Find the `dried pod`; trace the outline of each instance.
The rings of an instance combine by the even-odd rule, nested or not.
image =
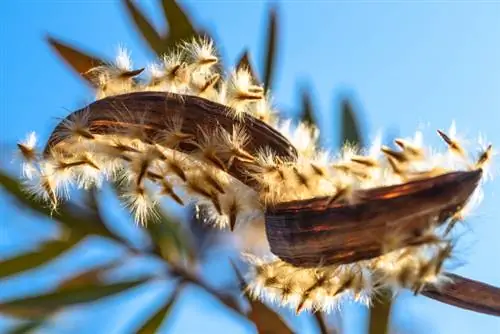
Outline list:
[[[292,159],[297,155],[292,145],[278,132],[266,124],[246,114],[240,122],[229,116],[226,106],[195,96],[186,96],[177,94],[156,92],[136,92],[101,99],[69,115],[67,119],[86,113],[88,128],[92,135],[116,135],[133,128],[140,127],[149,140],[153,140],[163,128],[165,123],[169,121],[175,115],[181,115],[183,119],[182,128],[183,133],[196,136],[198,127],[202,125],[208,129],[214,129],[221,127],[230,133],[235,124],[239,124],[253,140],[246,142],[245,150],[252,154],[265,148],[271,149],[277,156]],[[63,128],[63,121],[52,132],[43,154],[48,155],[51,149],[68,139],[70,135],[60,135]],[[253,182],[241,170],[241,164],[236,159],[228,173],[246,183]],[[182,152],[189,153],[198,148],[189,142],[182,142],[176,149]],[[122,122],[117,116],[121,112],[127,113]]]
[[[500,289],[490,285],[453,274],[446,274],[451,282],[441,287],[427,286],[423,289],[422,294],[433,299],[465,309],[477,312],[496,316],[500,316]]]
[[[274,117],[267,94],[254,81],[249,71],[237,69],[226,82],[214,66],[218,61],[212,42],[195,40],[184,45],[178,53],[164,56],[162,68],[152,67],[152,79],[146,84],[133,79],[143,71],[133,71],[128,54],[121,52],[116,64],[94,69],[99,97],[105,97],[69,115],[53,131],[41,158],[34,149],[34,137],[18,145],[27,176],[36,183],[33,192],[55,206],[66,185],[73,182],[84,186],[108,178],[116,180],[122,177],[129,188],[123,198],[141,224],[152,214],[159,196],[168,196],[182,206],[185,200],[177,195],[176,187],[184,188],[187,198],[207,207],[207,211],[222,227],[233,228],[245,222],[265,221],[267,240],[275,262],[254,261],[254,297],[262,291],[283,304],[289,304],[297,310],[316,309],[328,310],[345,295],[367,304],[379,287],[406,288],[453,305],[498,316],[500,290],[456,276],[451,284],[443,285],[442,263],[451,256],[452,246],[446,235],[463,213],[483,175],[483,170],[493,154],[490,144],[473,164],[455,137],[453,128],[448,135],[438,131],[455,158],[459,157],[464,167],[434,161],[413,141],[397,139],[398,151],[381,146],[382,156],[362,153],[347,146],[338,157],[322,156],[318,146],[318,129],[310,124],[299,124],[295,129],[290,122]],[[450,223],[443,236],[435,228],[444,223]]]
[[[395,232],[401,240],[401,247],[412,242],[413,238],[418,238],[421,232],[433,225],[442,224],[466,203],[478,184],[482,174],[481,170],[466,172],[454,172],[435,177],[392,186],[357,191],[355,204],[347,204],[336,201],[329,203],[329,197],[281,203],[267,209],[266,214],[266,231],[272,252],[283,260],[297,266],[306,267],[316,267],[320,265],[344,264],[372,258],[382,255],[385,239]]]

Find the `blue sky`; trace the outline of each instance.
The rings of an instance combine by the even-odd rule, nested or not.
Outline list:
[[[274,93],[276,103],[285,110],[294,110],[300,101],[299,88],[305,85],[311,88],[323,130],[332,134],[326,144],[335,147],[338,124],[337,102],[342,94],[352,97],[360,113],[365,133],[373,136],[378,129],[410,136],[420,126],[425,126],[431,143],[439,143],[433,132],[435,128],[447,128],[454,119],[460,134],[473,137],[483,132],[493,144],[500,145],[500,10],[500,3],[481,1],[456,2],[372,1],[281,1],[279,54]],[[130,21],[119,1],[11,1],[0,2],[0,129],[2,145],[2,167],[10,155],[3,143],[10,145],[33,129],[43,138],[48,136],[58,118],[91,99],[90,91],[54,55],[42,39],[47,33],[68,41],[76,42],[94,52],[112,57],[119,44],[129,47],[136,64],[145,64],[151,57],[137,33],[129,28]],[[208,28],[222,44],[224,58],[232,64],[244,48],[249,48],[257,65],[262,65],[267,1],[183,1],[200,26]],[[485,187],[485,201],[468,223],[458,256],[464,263],[456,272],[500,287],[499,242],[500,230],[498,202],[499,184],[496,180]],[[419,330],[440,333],[500,332],[500,319],[468,312],[420,297],[405,296],[398,301],[395,323],[404,326],[405,333]],[[221,327],[228,333],[249,333],[252,329],[237,319],[222,316],[220,307],[193,289],[177,310],[171,332],[219,332]],[[119,327],[114,333],[125,332],[127,325],[144,317],[148,310],[140,306],[148,300],[160,301],[169,291],[155,285],[146,293],[137,290],[136,297],[126,305],[121,298],[91,308],[100,314],[90,323],[80,323],[77,332],[88,333],[106,324],[106,315],[121,314]],[[0,257],[10,254],[53,232],[46,223],[35,229],[28,223],[32,218],[9,206],[1,206],[0,211]],[[40,272],[36,281],[25,276],[1,284],[0,299],[34,289],[42,289],[59,277],[49,268]],[[347,306],[344,325],[348,333],[362,333],[363,310],[355,306]],[[104,244],[98,254],[87,254],[83,245],[78,252],[80,261],[89,265],[106,256],[120,256],[120,251]],[[141,1],[141,6],[161,26],[156,1]],[[61,259],[54,268],[76,270],[72,259]],[[75,319],[82,320],[91,313],[76,310]],[[312,330],[304,321],[300,332]]]

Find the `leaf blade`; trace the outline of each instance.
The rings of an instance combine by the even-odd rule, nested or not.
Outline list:
[[[125,0],[124,2],[128,13],[132,19],[137,29],[140,33],[142,37],[148,45],[157,55],[161,55],[164,50],[164,45],[162,37],[148,20],[134,4],[131,0]]]
[[[315,115],[312,103],[312,100],[311,95],[309,91],[305,89],[302,90],[301,99],[301,114],[300,112],[302,122],[304,122],[310,125],[314,125],[316,123],[315,120]]]
[[[161,4],[162,4],[163,11],[165,18],[168,23],[169,27],[169,31],[168,38],[170,44],[174,43],[181,40],[189,38],[198,34],[195,28],[193,23],[186,13],[179,5],[175,0],[162,0]]]
[[[76,244],[82,238],[74,238],[70,241],[52,240],[43,244],[42,247],[30,252],[27,252],[0,262],[0,278],[4,278],[21,273],[28,270],[36,268],[53,260]]]
[[[240,286],[240,288],[250,304],[251,308],[248,318],[250,320],[256,325],[258,333],[275,333],[292,334],[293,332],[283,320],[279,314],[260,301],[251,297],[247,290],[247,284],[242,275],[234,263],[231,260],[231,264],[234,270]]]
[[[189,260],[195,257],[190,247],[190,241],[187,233],[183,233],[181,225],[164,212],[158,204],[155,204],[152,209],[156,214],[149,217],[145,224],[144,231],[147,233],[154,245],[154,253],[171,264],[177,264],[185,254]],[[123,203],[124,193],[127,191],[124,185],[117,182],[112,182],[112,187],[119,201]]]
[[[341,135],[340,139],[341,145],[344,145],[346,142],[359,147],[363,147],[363,141],[360,130],[359,123],[353,108],[351,102],[345,99],[341,103]]]
[[[36,319],[28,321],[26,321],[10,329],[5,333],[7,334],[24,334],[29,333],[41,326],[42,326],[45,321],[45,318],[39,318],[41,319]]]
[[[384,334],[389,333],[390,323],[390,318],[392,306],[392,297],[391,292],[386,290],[381,292],[379,296],[370,307],[369,320],[369,334]]]
[[[255,70],[251,63],[250,54],[248,50],[244,50],[244,51],[237,62],[236,63],[236,70],[245,69],[247,69],[250,73],[253,79],[257,82],[259,82],[259,79]]]
[[[118,294],[147,282],[146,278],[134,281],[114,283],[106,285],[101,284],[97,284],[59,289],[53,292],[42,295],[25,297],[2,303],[0,303],[0,313],[4,313],[13,315],[30,317],[34,315],[46,314],[51,313],[62,307],[98,301],[98,300]]]
[[[34,212],[51,218],[60,222],[75,233],[86,234],[96,234],[113,239],[118,239],[105,226],[97,215],[76,207],[75,205],[63,205],[56,211],[53,210],[26,194],[19,181],[1,171],[0,172],[0,188],[2,188],[19,203]]]
[[[177,300],[178,297],[182,289],[183,284],[179,284],[176,288],[174,292],[170,297],[165,305],[158,310],[138,331],[139,334],[153,334],[158,332],[158,330],[162,324],[169,316],[173,306]]]
[[[189,245],[189,239],[187,234],[182,232],[181,224],[178,223],[161,210],[158,210],[159,213],[158,222],[147,222],[146,231],[151,239],[156,245],[162,257],[168,262],[177,264],[186,257],[191,260],[195,257]]]
[[[264,78],[264,88],[267,92],[271,88],[273,77],[274,79],[274,63],[276,58],[277,40],[277,25],[278,27],[277,18],[277,12],[275,8],[271,8],[269,15],[269,21],[267,30],[268,32],[266,51],[265,55],[267,55],[265,63]]]
[[[88,54],[88,53],[74,47],[51,36],[47,36],[46,39],[49,44],[53,49],[64,61],[71,68],[84,79],[93,87],[96,87],[86,74],[89,70],[97,66],[104,65],[106,61],[96,56]]]

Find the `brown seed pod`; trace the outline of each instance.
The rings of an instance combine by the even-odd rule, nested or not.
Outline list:
[[[322,265],[344,264],[372,258],[382,255],[384,243],[387,237],[396,233],[401,240],[401,248],[410,243],[431,225],[442,224],[460,207],[465,204],[475,189],[482,175],[481,170],[466,172],[455,172],[399,185],[356,191],[356,203],[349,204],[331,200],[327,197],[281,203],[267,209],[266,216],[266,229],[271,251],[283,260],[297,266],[306,267],[315,267]]]
[[[140,127],[149,140],[153,140],[174,115],[180,115],[183,119],[181,132],[196,136],[198,127],[202,124],[205,129],[215,129],[220,126],[230,133],[236,124],[240,125],[251,138],[246,145],[244,149],[251,154],[255,154],[259,150],[268,147],[278,156],[288,159],[294,159],[297,155],[295,148],[278,132],[266,124],[247,114],[240,120],[234,120],[227,111],[227,107],[199,97],[157,92],[137,92],[105,98],[92,103],[86,107],[76,111],[70,115],[66,119],[86,113],[88,118],[88,128],[91,134],[98,134],[113,135],[122,133],[128,129]],[[63,121],[53,130],[43,154],[48,155],[50,150],[66,139],[61,133],[63,129]],[[236,159],[228,173],[247,184],[251,184],[253,180],[241,171],[242,164]],[[196,145],[183,141],[176,149],[183,152],[188,153],[197,149]],[[116,115],[123,111],[126,115],[122,121]]]
[[[397,248],[417,244],[428,227],[444,223],[466,203],[476,188],[482,175],[481,168],[472,171],[453,172],[393,186],[354,191],[353,202],[348,202],[343,199],[335,200],[325,197],[278,203],[266,209],[265,216],[266,233],[272,252],[286,262],[299,267],[314,267],[350,263],[382,256],[386,240],[396,237],[398,241]],[[139,129],[146,137],[144,142],[153,142],[168,120],[175,115],[181,115],[183,120],[181,132],[196,142],[182,141],[172,149],[189,154],[197,149],[196,141],[197,129],[201,125],[210,130],[221,127],[230,133],[235,125],[242,127],[250,139],[242,148],[252,156],[256,156],[258,151],[268,149],[273,150],[278,160],[291,161],[297,157],[297,151],[281,134],[263,122],[247,114],[236,120],[228,111],[227,107],[199,97],[156,92],[139,92],[109,97],[95,102],[69,116],[88,113],[88,134],[84,137],[92,141],[95,135],[110,135],[121,134],[129,129]],[[500,289],[453,275],[454,283],[446,285],[440,290],[427,285],[421,290],[424,295],[452,305],[488,314],[500,315]],[[258,185],[245,172],[245,163],[234,158],[234,163],[223,162],[231,167],[227,172],[249,186],[258,189]],[[54,130],[45,148],[44,155],[47,156],[68,138],[62,121]],[[172,163],[168,166],[186,182],[186,176],[177,165]],[[213,200],[219,200],[210,193],[197,189],[198,193]],[[229,210],[231,225],[235,224],[235,207]],[[386,151],[394,159],[400,158],[398,152]],[[122,119],[116,115],[125,110],[127,116]],[[56,200],[53,190],[49,187],[48,194]],[[136,149],[131,147],[127,150],[135,154]],[[316,173],[321,174],[320,169],[315,169]]]
[[[452,281],[452,282],[440,288],[427,286],[423,289],[422,294],[430,298],[465,309],[477,312],[496,316],[500,316],[500,289],[490,285],[453,274],[446,274]]]

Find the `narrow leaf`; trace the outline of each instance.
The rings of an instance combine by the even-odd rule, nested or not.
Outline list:
[[[162,36],[158,33],[154,27],[133,3],[131,0],[124,0],[127,10],[143,38],[154,52],[158,55],[161,55],[164,51],[164,44]]]
[[[60,283],[58,287],[59,289],[64,290],[70,289],[74,287],[84,286],[94,284],[101,283],[101,277],[105,272],[116,268],[121,265],[121,261],[116,261],[97,268],[94,268],[78,274],[67,279]]]
[[[246,282],[241,273],[237,268],[235,264],[231,261],[231,265],[232,265],[240,285],[241,290],[249,302],[251,307],[251,311],[248,315],[248,319],[252,321],[256,325],[258,333],[270,333],[268,334],[277,333],[293,333],[279,315],[279,314],[260,301],[253,298],[249,295]]]
[[[183,9],[179,5],[176,0],[162,0],[162,7],[164,12],[165,18],[168,23],[169,29],[169,43],[177,42],[177,41],[189,38],[197,34],[196,30],[191,20]]]
[[[50,313],[62,307],[97,301],[104,298],[118,294],[143,284],[148,280],[143,280],[115,283],[107,285],[99,284],[75,287],[65,288],[43,295],[27,297],[11,301],[0,303],[0,312],[20,316],[30,316]]]
[[[369,322],[369,334],[385,334],[389,333],[390,323],[391,304],[392,296],[389,291],[383,291],[374,301],[370,309]]]
[[[30,333],[37,329],[39,327],[45,322],[45,318],[43,316],[42,318],[33,320],[25,321],[22,323],[6,331],[6,334],[23,334]]]
[[[180,261],[187,258],[191,260],[196,256],[191,249],[188,234],[183,229],[181,224],[175,221],[165,213],[158,209],[159,213],[158,221],[147,222],[146,230],[154,243],[155,243],[159,250],[161,255],[167,262],[179,264]]]
[[[158,214],[149,218],[145,223],[145,230],[149,235],[154,245],[153,252],[171,264],[177,264],[182,260],[186,258],[191,259],[195,257],[191,250],[189,236],[182,228],[182,226],[172,218],[165,213],[157,203],[152,209]],[[113,181],[112,186],[120,201],[124,198],[122,195],[127,191],[122,185]]]
[[[18,274],[27,270],[33,269],[39,266],[47,263],[59,256],[77,243],[81,238],[72,238],[71,240],[65,241],[56,240],[45,242],[47,243],[42,244],[40,248],[0,262],[0,278],[4,278],[9,276]]]
[[[251,63],[250,56],[248,50],[245,50],[242,54],[239,60],[236,64],[236,70],[245,69],[249,71],[256,83],[260,82],[256,72],[254,68]]]
[[[70,45],[60,41],[48,35],[47,41],[50,45],[69,66],[77,73],[89,83],[94,86],[90,79],[86,74],[89,70],[97,66],[105,64],[106,62],[100,58],[96,56],[91,55]]]
[[[308,90],[303,89],[302,94],[302,99],[301,104],[302,108],[301,113],[301,120],[306,123],[313,125],[315,124],[315,118],[313,109],[311,96]]]
[[[320,311],[314,311],[313,314],[313,316],[315,320],[319,330],[320,334],[327,334],[330,332],[326,323],[322,312]]]
[[[7,191],[7,193],[13,197],[21,204],[33,211],[56,220],[62,223],[68,228],[74,232],[79,232],[85,234],[98,234],[105,237],[117,239],[105,226],[99,219],[99,217],[93,213],[70,203],[66,203],[62,205],[55,211],[35,199],[24,191],[19,181],[0,171],[0,187]]]
[[[264,76],[264,87],[267,92],[271,87],[274,74],[274,62],[276,57],[277,37],[277,13],[275,8],[271,8],[269,15],[269,21],[267,31],[268,31],[267,42],[267,47],[265,55],[266,57]]]
[[[157,333],[161,325],[169,316],[173,306],[177,299],[183,287],[183,284],[179,284],[176,288],[174,292],[168,300],[166,304],[161,308],[139,329],[138,334],[152,334]]]
[[[343,100],[341,103],[341,135],[340,140],[342,145],[347,142],[353,145],[358,145],[359,147],[363,147],[363,143],[359,126],[359,124],[354,111],[351,103],[347,100]]]

